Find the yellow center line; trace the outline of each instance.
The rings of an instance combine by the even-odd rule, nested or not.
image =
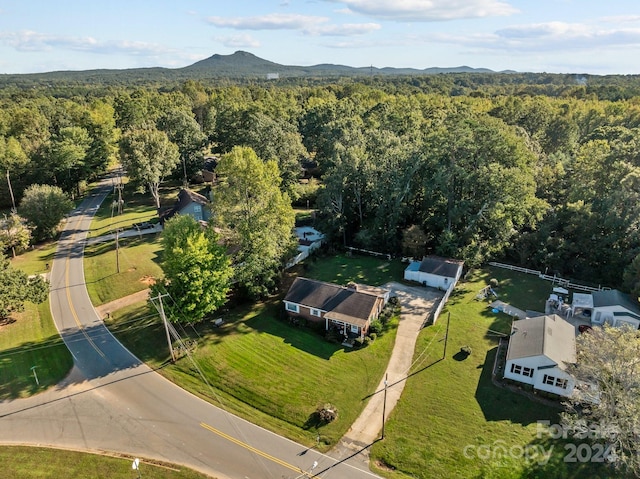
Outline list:
[[[285,467],[299,474],[303,474],[307,477],[312,477],[307,472],[296,466],[290,464],[282,460],[249,445],[217,429],[205,423],[200,423],[200,426],[250,451],[273,462]]]
[[[65,279],[66,293],[69,306],[72,315],[79,329],[90,344],[99,355],[106,359],[105,353],[103,353],[89,336],[80,321],[72,301],[70,293],[69,274],[70,253],[68,253],[66,258],[65,265]],[[73,242],[74,234],[71,238],[70,244],[74,243]],[[80,218],[76,222],[76,227],[80,222]]]

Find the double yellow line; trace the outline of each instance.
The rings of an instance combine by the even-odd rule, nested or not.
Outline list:
[[[282,460],[253,447],[205,423],[200,423],[200,426],[227,440],[244,448],[262,457],[289,469],[301,475],[311,478],[318,477],[316,476],[312,476],[307,472],[296,466],[290,464]]]
[[[69,274],[70,252],[68,252],[65,261],[65,283],[66,293],[70,311],[79,329],[89,343],[94,349],[101,357],[106,359],[105,355],[98,347],[90,337],[84,328],[80,321],[72,301],[70,293]],[[74,234],[71,239],[70,243],[73,243],[74,238],[76,234]],[[80,223],[80,221],[78,218],[76,225]]]

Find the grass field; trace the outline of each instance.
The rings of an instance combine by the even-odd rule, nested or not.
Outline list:
[[[66,450],[16,446],[0,447],[0,463],[2,467],[1,476],[5,479],[36,478],[49,479],[84,479],[90,477],[94,479],[133,479],[138,477],[136,471],[132,470],[132,464],[133,458],[119,457],[82,453]],[[153,462],[146,462],[143,458],[139,466],[140,477],[144,478],[165,479],[204,479],[210,476],[176,465]]]
[[[501,299],[523,309],[541,310],[552,285],[533,276],[496,269],[474,271],[466,282],[459,284],[439,322],[424,329],[419,336],[415,356],[418,361],[412,370],[415,374],[409,378],[401,400],[387,423],[385,440],[374,445],[371,457],[385,476],[392,478],[428,478],[607,477],[607,471],[585,464],[568,464],[563,461],[565,451],[562,444],[537,438],[537,421],[546,420],[557,424],[560,409],[546,406],[494,385],[491,380],[491,372],[497,348],[497,335],[491,331],[510,332],[511,318],[502,313],[492,314],[485,301],[476,300],[476,294],[493,277],[501,282],[497,291]],[[554,446],[551,462],[545,466],[518,457],[525,446]],[[451,314],[447,359],[437,363],[442,354],[447,313]],[[457,354],[463,345],[472,347],[472,354],[467,357]],[[515,452],[503,454],[502,447]]]
[[[117,273],[116,260],[116,249],[113,241],[88,245],[85,249],[84,267],[86,284],[92,303],[97,306],[142,290],[148,287],[150,279],[161,277],[163,273],[158,261],[161,248],[158,232],[146,235],[121,238],[119,251],[120,273]]]
[[[198,326],[199,339],[193,355],[211,387],[204,384],[190,361],[184,357],[174,365],[164,365],[161,370],[164,375],[187,389],[263,426],[309,445],[313,445],[320,434],[322,445],[334,444],[343,435],[365,405],[368,394],[374,391],[384,372],[395,340],[397,319],[392,320],[390,329],[367,347],[355,350],[328,342],[316,331],[292,325],[280,318],[282,307],[278,297],[264,303],[237,307],[223,315],[226,324],[219,328],[203,325]],[[140,305],[115,313],[110,328],[136,355],[153,366],[160,367],[168,360],[168,352],[163,330],[157,319],[146,306]],[[301,275],[343,283],[354,280],[376,284],[399,278],[394,274],[401,265],[364,257],[337,257],[320,259],[305,267]],[[334,404],[340,413],[338,419],[329,425],[317,427],[314,413],[317,407],[327,402]]]
[[[0,325],[0,399],[6,399],[27,396],[43,390],[61,380],[72,366],[72,357],[60,338],[53,322],[48,300],[38,306],[27,302],[23,313],[14,313],[7,323]],[[28,274],[39,274],[47,271],[46,265],[51,264],[57,243],[49,242],[34,248],[11,260],[12,267],[23,270]],[[36,384],[32,368],[34,366],[40,385]]]

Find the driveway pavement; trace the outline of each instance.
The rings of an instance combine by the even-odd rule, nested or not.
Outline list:
[[[399,299],[401,307],[401,315],[393,351],[386,370],[387,382],[387,397],[385,415],[386,420],[398,401],[404,388],[406,376],[411,366],[417,337],[429,313],[436,308],[444,293],[434,289],[422,287],[414,287],[394,282],[381,286],[386,289],[390,289]],[[363,411],[337,446],[332,450],[331,455],[340,459],[368,446],[377,440],[380,436],[384,403],[385,378],[383,377],[374,394],[370,399]],[[359,454],[363,466],[368,462],[368,454]]]

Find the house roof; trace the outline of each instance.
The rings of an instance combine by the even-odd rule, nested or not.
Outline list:
[[[294,281],[283,301],[300,304],[307,307],[321,310],[325,312],[331,312],[334,317],[328,319],[338,319],[344,322],[348,316],[360,321],[345,321],[351,324],[365,324],[369,319],[380,296],[367,291],[362,291],[342,286],[301,277],[297,277]]]
[[[423,258],[423,259],[419,266],[418,271],[439,276],[453,278],[457,276],[458,270],[463,266],[464,262],[459,260],[451,259],[431,255]]]
[[[640,305],[631,299],[631,297],[615,289],[609,290],[594,291],[592,294],[593,304],[594,308],[612,306],[621,306],[633,313],[640,315]]]
[[[574,326],[557,315],[545,315],[513,321],[507,354],[507,360],[540,356],[544,356],[554,362],[562,369],[568,364],[576,362],[575,330]]]
[[[190,204],[195,203],[202,205],[206,205],[210,202],[206,197],[191,190],[187,189],[181,189],[178,195],[178,200],[175,209],[178,211],[180,211]]]

